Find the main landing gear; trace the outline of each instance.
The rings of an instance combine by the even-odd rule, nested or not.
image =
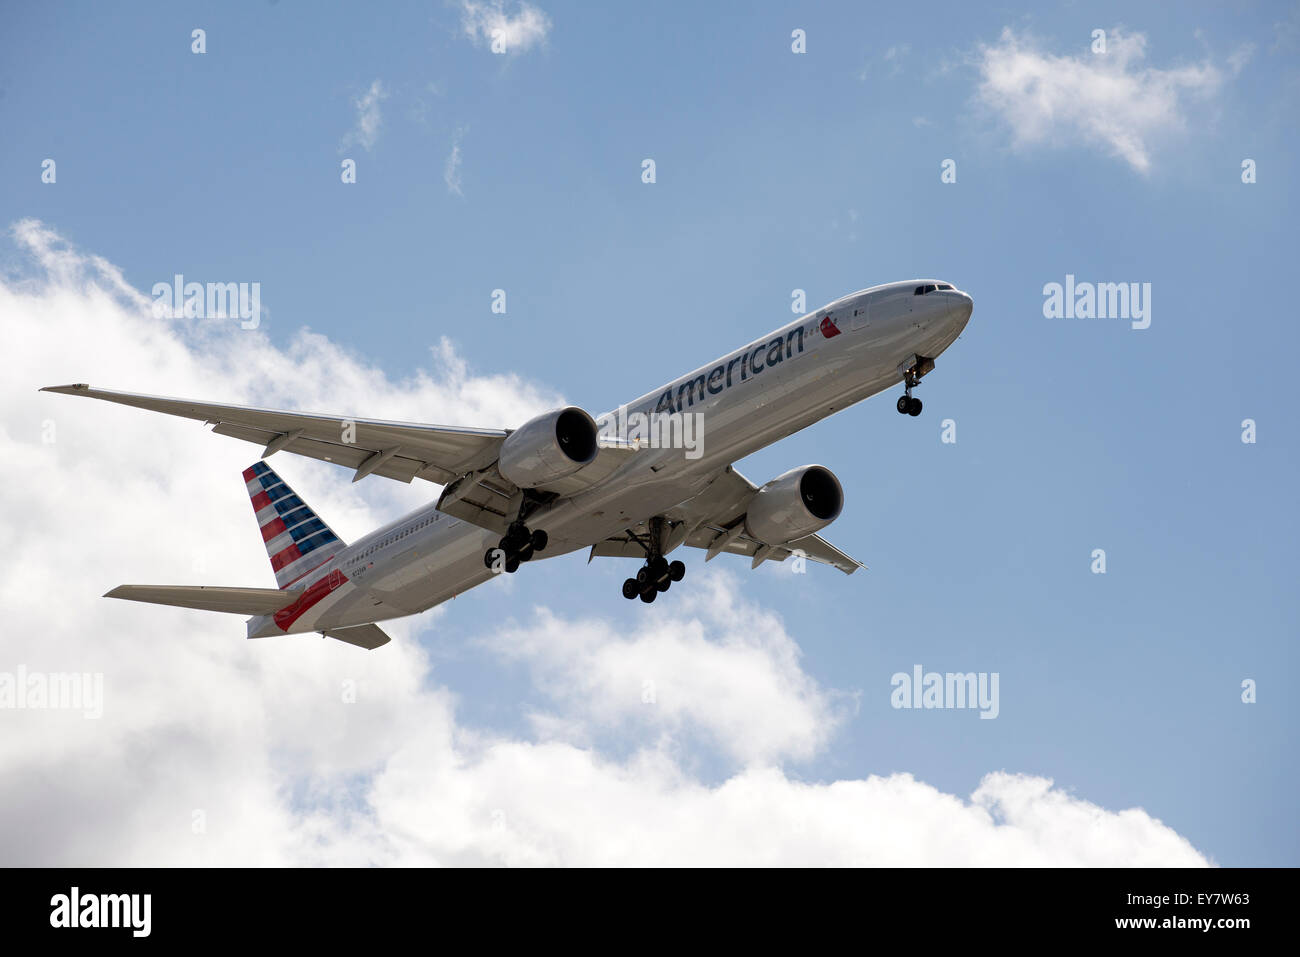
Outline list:
[[[646,551],[647,561],[634,578],[627,578],[622,586],[622,595],[629,600],[639,597],[643,603],[652,603],[660,592],[666,592],[673,582],[680,582],[685,576],[685,564],[677,560],[669,562],[662,553],[667,524],[661,516],[650,519],[650,533],[646,540],[633,536]]]
[[[626,579],[622,586],[622,595],[629,600],[639,597],[643,603],[650,603],[654,601],[658,593],[667,591],[672,583],[681,581],[685,574],[685,564],[677,559],[670,563],[661,555],[648,560],[635,577]]]
[[[497,547],[488,549],[484,556],[485,567],[495,570],[499,555],[504,555],[504,570],[508,573],[514,573],[522,562],[530,560],[535,554],[544,550],[548,542],[548,536],[545,531],[538,529],[530,531],[521,521],[511,525]]]

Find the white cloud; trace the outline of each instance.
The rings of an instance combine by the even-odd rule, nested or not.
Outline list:
[[[1031,776],[993,773],[965,800],[903,775],[819,783],[800,782],[779,766],[824,749],[847,703],[802,672],[797,644],[776,616],[744,601],[725,573],[693,576],[669,613],[622,637],[610,623],[542,608],[535,623],[482,641],[526,666],[555,707],[536,722],[545,734],[488,732],[457,717],[455,692],[440,683],[414,633],[442,614],[465,614],[453,604],[419,619],[385,624],[395,641],[372,654],[314,636],[246,642],[239,617],[102,600],[98,596],[121,581],[266,585],[272,580],[238,474],[258,453],[253,446],[209,434],[193,422],[35,391],[39,385],[77,380],[142,391],[425,421],[508,426],[561,399],[516,377],[474,375],[445,341],[433,350],[432,368],[399,382],[319,334],[302,331],[284,348],[232,321],[159,320],[111,262],[79,252],[39,222],[25,221],[12,230],[28,277],[0,276],[0,321],[12,374],[0,379],[0,456],[23,469],[0,487],[0,549],[13,560],[0,577],[0,670],[103,672],[105,700],[99,721],[60,711],[0,709],[0,842],[9,864],[341,864],[496,863],[1118,864],[1193,865],[1206,862],[1185,839],[1141,810],[1105,811]],[[379,480],[350,485],[344,472],[322,463],[279,457],[275,464],[345,537],[353,537],[432,491]],[[691,773],[693,747],[700,738],[728,757],[735,769],[723,783],[710,786]],[[643,677],[656,679],[656,711],[639,713]],[[619,758],[589,743],[617,732]],[[343,703],[344,682],[355,683],[356,703]]]
[[[1211,96],[1222,85],[1222,72],[1210,63],[1163,69],[1145,66],[1146,36],[1116,28],[1107,32],[1106,54],[1083,53],[1077,56],[1059,56],[1043,51],[1034,39],[1018,36],[1006,27],[997,43],[978,47],[977,64],[981,76],[976,98],[1010,126],[1014,147],[1094,145],[1127,162],[1134,169],[1145,174],[1151,169],[1153,143],[1186,127],[1186,98]]]
[[[504,0],[461,0],[461,26],[465,33],[476,45],[485,44],[492,50],[507,55],[518,54],[544,42],[551,28],[551,20],[544,11],[527,2],[520,2],[514,16],[507,14]]]
[[[452,149],[446,161],[444,168],[444,181],[449,191],[456,196],[463,196],[461,172],[461,164],[462,160],[461,143],[466,129],[460,128],[454,132],[452,142]]]
[[[773,612],[740,600],[740,582],[732,574],[707,569],[693,575],[689,588],[673,605],[657,613],[629,635],[612,634],[608,622],[596,619],[568,620],[544,608],[531,615],[529,628],[505,628],[488,642],[501,657],[531,664],[536,682],[552,699],[562,714],[538,716],[545,728],[559,727],[569,734],[574,726],[619,727],[678,735],[684,731],[697,734],[741,764],[765,764],[787,759],[809,759],[822,750],[848,710],[845,697],[825,693],[800,667],[801,650]]]
[[[376,78],[365,93],[352,99],[353,105],[357,112],[355,125],[343,138],[340,149],[344,149],[353,144],[359,145],[370,152],[377,141],[382,124],[380,103],[390,95],[383,87],[381,80]]]

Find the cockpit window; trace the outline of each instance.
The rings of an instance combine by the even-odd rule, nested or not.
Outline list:
[[[937,287],[936,284],[926,284],[915,288],[914,295],[924,295],[936,291],[936,288],[944,288],[942,287]]]
[[[937,285],[937,290],[953,290],[954,288],[951,284],[941,283]]]

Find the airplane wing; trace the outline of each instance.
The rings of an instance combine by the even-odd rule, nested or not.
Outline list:
[[[96,389],[84,383],[45,387],[41,391],[93,398],[213,424],[213,432],[264,446],[263,458],[282,450],[354,469],[353,482],[372,474],[409,483],[416,477],[445,487],[436,507],[446,514],[503,534],[518,506],[519,489],[501,475],[496,465],[502,442],[511,430],[463,428],[273,410]],[[556,494],[567,495],[605,480],[637,449],[605,445],[600,448],[595,460],[580,471],[554,484]]]
[[[744,530],[744,518],[750,499],[757,491],[756,487],[732,467],[728,467],[697,496],[672,510],[665,516],[673,526],[667,537],[666,548],[670,549],[682,544],[707,550],[706,562],[724,552],[751,557],[755,568],[765,560],[783,561],[799,550],[806,559],[833,566],[848,575],[865,566],[816,534],[776,547],[767,546],[749,537]],[[645,551],[633,536],[645,537],[649,531],[643,523],[628,530],[627,534],[612,537],[594,545],[589,557],[645,557]]]
[[[289,412],[143,395],[92,388],[86,384],[45,387],[42,391],[88,397],[202,421],[214,425],[213,431],[264,446],[263,458],[281,449],[355,469],[354,481],[372,473],[407,483],[418,477],[442,485],[494,463],[507,430],[463,428]]]

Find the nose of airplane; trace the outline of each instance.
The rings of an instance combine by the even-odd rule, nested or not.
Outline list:
[[[964,292],[956,291],[956,295],[952,299],[948,312],[948,319],[957,324],[959,330],[965,327],[973,311],[973,299]]]

